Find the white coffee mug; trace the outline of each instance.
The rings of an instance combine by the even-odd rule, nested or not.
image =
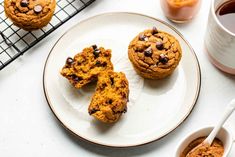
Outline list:
[[[225,72],[235,75],[235,34],[231,32],[222,25],[218,19],[216,15],[216,11],[220,5],[230,0],[212,0],[211,8],[209,14],[208,23],[205,38],[205,45],[210,61],[218,68]]]
[[[188,145],[194,140],[200,137],[204,137],[209,135],[213,128],[214,127],[204,127],[206,128],[202,128],[191,133],[187,136],[181,141],[180,141],[176,150],[176,152],[175,157],[180,157],[181,154]],[[223,143],[224,148],[224,152],[223,157],[227,157],[230,151],[234,141],[232,133],[227,129],[225,128],[221,128],[221,129],[217,135],[216,137]]]

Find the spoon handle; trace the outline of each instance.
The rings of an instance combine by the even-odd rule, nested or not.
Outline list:
[[[206,140],[203,142],[208,144],[211,145],[214,139],[218,133],[220,129],[224,123],[235,109],[235,99],[233,99],[228,105],[224,113],[222,118],[220,119],[218,123],[210,134],[206,139]]]

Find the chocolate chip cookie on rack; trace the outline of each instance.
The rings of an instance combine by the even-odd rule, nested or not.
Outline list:
[[[92,46],[87,48],[84,48],[82,52],[75,55],[74,58],[68,57],[65,64],[61,71],[61,75],[68,79],[71,84],[76,88],[78,88],[78,89],[91,82],[97,80],[98,76],[101,72],[109,70],[113,70],[113,65],[111,61],[111,50],[109,49],[104,49],[103,47],[99,47],[99,48],[95,45]]]
[[[182,56],[182,52],[181,47],[178,41],[174,36],[167,33],[159,30],[155,27],[151,28],[153,29],[149,29],[142,32],[133,39],[130,44],[128,48],[128,56],[134,68],[138,74],[145,78],[152,79],[162,79],[170,75],[175,69],[178,65],[180,61]]]
[[[31,31],[34,30],[39,29],[47,25],[50,21],[52,17],[55,10],[56,5],[56,1],[54,0],[4,0],[4,8],[6,16],[13,22],[13,24],[27,31]]]

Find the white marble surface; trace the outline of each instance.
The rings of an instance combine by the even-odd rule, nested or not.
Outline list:
[[[216,122],[223,111],[227,102],[235,96],[235,77],[223,73],[210,64],[205,54],[203,42],[210,2],[210,0],[204,0],[199,14],[194,20],[187,24],[179,25],[173,24],[185,37],[192,45],[196,52],[201,66],[202,78],[202,83],[201,92],[197,103],[192,113],[182,125],[166,137],[160,140],[150,144],[136,148],[120,149],[107,148],[90,144],[74,138],[63,129],[54,116],[48,106],[43,93],[42,80],[43,69],[46,58],[53,45],[63,33],[76,23],[86,18],[97,14],[106,12],[123,11],[143,13],[167,21],[163,14],[159,5],[159,0],[97,0],[94,4],[75,17],[29,51],[22,57],[0,72],[0,156],[5,157],[22,156],[26,157],[49,156],[67,156],[71,157],[80,156],[100,156],[123,157],[123,156],[170,157],[174,156],[175,149],[179,141],[187,134],[193,130],[203,126],[212,125]],[[233,114],[226,125],[232,129],[235,135],[235,114]],[[235,147],[233,147],[229,157],[235,156]]]

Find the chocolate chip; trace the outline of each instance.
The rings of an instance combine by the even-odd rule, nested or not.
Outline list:
[[[114,114],[119,114],[126,113],[128,111],[124,109],[123,111],[113,111]]]
[[[110,78],[111,84],[112,86],[114,83],[114,78]]]
[[[163,54],[160,54],[159,60],[162,64],[166,64],[169,60],[167,56]]]
[[[72,74],[70,77],[74,80],[72,81],[78,82],[82,80],[82,78],[77,76],[78,75]]]
[[[78,81],[76,82],[83,80],[79,77],[75,77],[74,80],[74,81]]]
[[[111,103],[113,102],[111,98],[108,102],[109,104],[113,104]]]
[[[91,115],[97,112],[99,110],[92,108],[94,109],[89,110],[89,114]]]
[[[161,42],[156,42],[156,47],[158,50],[162,50],[164,47],[163,43]]]
[[[158,29],[155,27],[153,27],[152,30],[152,34],[157,34],[158,33]]]
[[[107,66],[107,62],[105,62],[101,64],[103,65],[101,66],[106,67]]]
[[[78,66],[82,64],[82,61],[78,61],[76,62]]]
[[[105,89],[103,88],[107,87],[107,84],[103,83],[101,86],[101,89]]]
[[[147,57],[151,57],[153,52],[152,53],[152,48],[151,47],[147,48],[144,52],[144,55]]]
[[[75,61],[70,57],[68,57],[66,61],[66,63],[70,65],[71,64]]]
[[[39,13],[41,12],[43,8],[42,7],[39,3],[38,5],[34,6],[34,12],[38,14]]]
[[[11,1],[11,6],[14,6],[16,2]]]
[[[94,57],[99,57],[99,55],[101,51],[99,49],[95,49],[93,52],[93,54],[96,56]]]
[[[97,49],[97,45],[92,45],[93,50],[96,50]]]
[[[28,0],[21,0],[20,4],[22,8],[23,7],[27,7],[29,3]]]
[[[101,66],[101,62],[98,60],[97,60],[95,65],[99,66],[100,64]]]
[[[127,107],[126,105],[123,111],[123,113],[126,113],[127,111]]]
[[[147,37],[143,34],[142,33],[139,37],[139,40],[144,41],[148,41],[148,37]]]

